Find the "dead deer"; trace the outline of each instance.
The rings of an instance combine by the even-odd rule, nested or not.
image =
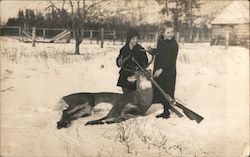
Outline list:
[[[120,122],[121,121],[144,114],[152,104],[153,92],[152,85],[150,81],[144,76],[142,72],[136,72],[135,75],[128,78],[131,81],[136,81],[137,90],[133,92],[126,94],[113,93],[109,92],[91,93],[77,93],[68,95],[62,98],[62,105],[67,107],[63,112],[60,121],[57,122],[57,127],[58,129],[62,128],[66,128],[70,126],[72,120],[82,117],[90,116],[93,112],[93,108],[100,102],[106,102],[112,104],[113,106],[108,115],[98,120],[90,121],[85,124],[88,125],[110,123]],[[147,68],[153,61],[154,57],[152,56],[151,60],[145,68]]]
[[[57,127],[58,129],[62,128],[66,128],[70,126],[72,120],[82,117],[90,116],[93,112],[93,108],[98,104],[102,102],[106,102],[112,104],[113,106],[107,116],[100,119],[87,122],[86,125],[110,123],[120,122],[128,119],[142,115],[148,110],[152,103],[153,93],[152,85],[150,81],[141,73],[137,73],[132,76],[128,77],[129,81],[136,81],[136,87],[137,87],[136,91],[126,94],[112,93],[108,92],[94,93],[79,93],[71,94],[62,98],[63,104],[68,105],[67,109],[63,110],[62,116],[59,122],[57,122]]]

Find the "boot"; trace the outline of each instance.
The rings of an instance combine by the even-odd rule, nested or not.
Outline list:
[[[160,114],[156,116],[156,118],[160,118],[163,117],[161,118],[166,119],[170,118],[169,105],[170,104],[163,103],[164,110],[163,113]]]
[[[156,116],[156,118],[160,118],[163,117],[161,118],[166,119],[170,118],[170,114],[169,109],[164,109],[164,112]]]

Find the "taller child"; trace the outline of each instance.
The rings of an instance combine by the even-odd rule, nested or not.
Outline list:
[[[173,25],[169,22],[162,27],[164,27],[164,31],[163,32],[160,36],[158,41],[156,50],[153,52],[157,54],[156,55],[156,56],[154,64],[154,69],[153,71],[155,80],[163,89],[163,90],[173,98],[174,98],[176,79],[176,61],[178,53],[178,45],[174,37],[174,30]],[[169,118],[170,116],[170,111],[169,113],[170,106],[169,102],[168,102],[155,86],[154,87],[153,93],[154,93],[153,103],[160,103],[163,105],[164,109],[163,113],[160,114],[156,116],[157,118],[161,117],[164,118]]]

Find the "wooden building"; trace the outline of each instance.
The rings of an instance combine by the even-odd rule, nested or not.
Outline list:
[[[229,44],[233,45],[238,44],[244,44],[249,43],[249,2],[250,1],[246,0],[244,1],[234,1],[227,6],[211,23],[212,25],[212,39],[211,44],[218,44],[222,43],[223,44],[225,43],[225,39],[228,33],[229,39]]]

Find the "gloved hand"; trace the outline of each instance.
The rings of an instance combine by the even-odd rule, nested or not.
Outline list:
[[[150,47],[149,47],[148,46],[146,51],[152,55],[154,55],[158,52],[156,50],[158,49]]]

